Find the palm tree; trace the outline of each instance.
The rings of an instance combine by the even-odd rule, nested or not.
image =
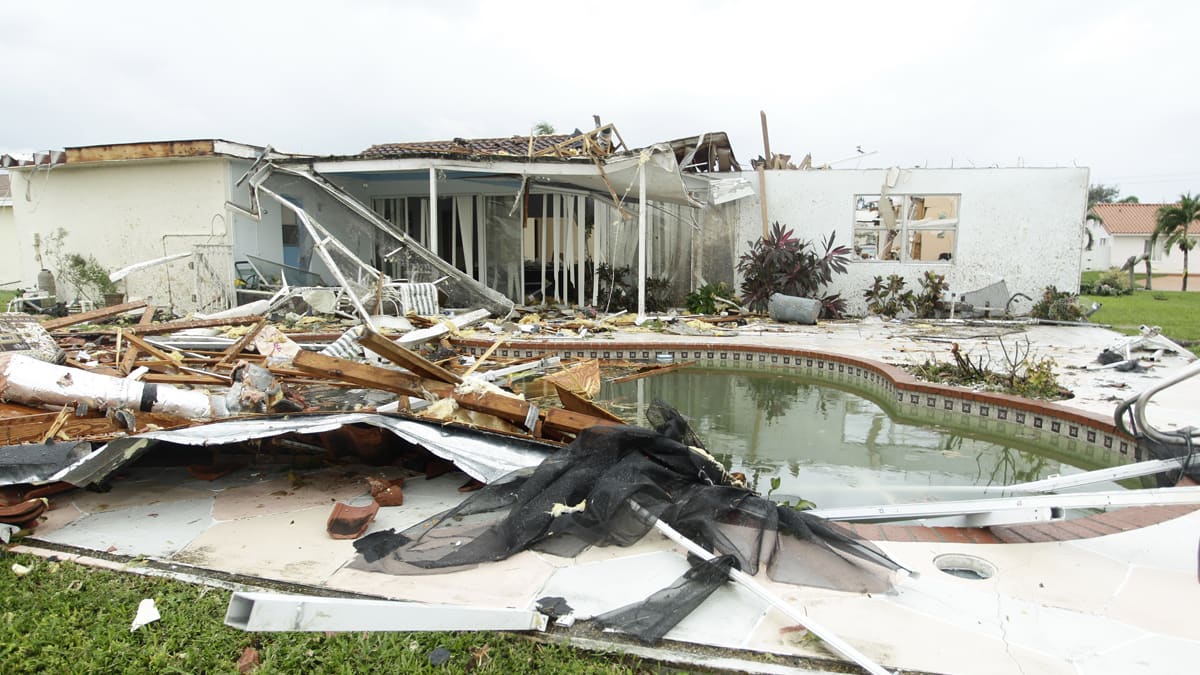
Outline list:
[[[1155,229],[1151,236],[1151,241],[1155,242],[1161,236],[1164,241],[1164,248],[1169,249],[1177,245],[1183,253],[1183,273],[1182,290],[1187,291],[1188,275],[1188,253],[1195,245],[1195,240],[1189,238],[1189,229],[1194,221],[1200,220],[1200,194],[1194,197],[1190,192],[1181,196],[1178,204],[1163,206],[1158,210]]]

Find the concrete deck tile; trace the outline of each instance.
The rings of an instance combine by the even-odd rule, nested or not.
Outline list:
[[[361,495],[369,493],[365,480],[344,477],[339,474],[330,475],[327,471],[298,474],[298,480],[292,481],[286,475],[222,490],[217,493],[213,515],[216,520],[223,521],[302,510],[307,508],[332,506],[336,501],[347,501]]]
[[[1145,636],[1135,640],[1125,641],[1104,652],[1076,662],[1079,675],[1143,675],[1190,672],[1194,670],[1197,655],[1200,651],[1200,642],[1157,636]]]
[[[1110,617],[1137,627],[1166,636],[1196,640],[1200,649],[1200,624],[1195,615],[1195,608],[1200,606],[1200,591],[1195,568],[1189,572],[1164,571],[1150,568],[1136,567],[1130,570],[1129,578],[1120,589],[1108,611]]]
[[[88,514],[118,511],[128,507],[149,506],[196,499],[211,499],[212,493],[200,486],[192,487],[198,482],[194,480],[168,484],[148,481],[135,482],[117,481],[113,483],[111,491],[100,493],[79,489],[54,497],[61,504],[68,501],[82,512]]]
[[[744,648],[754,635],[757,628],[770,605],[740,585],[730,583],[722,586],[664,636],[667,639],[697,643],[726,648]]]
[[[212,497],[207,496],[199,499],[159,502],[150,504],[125,506],[120,509],[85,515],[58,529],[36,534],[37,538],[56,543],[80,547],[102,552],[164,558],[171,556],[205,531],[211,523]]]
[[[41,537],[65,526],[85,515],[70,500],[59,497],[51,498],[53,508],[45,512],[35,531],[35,536]]]
[[[405,576],[366,572],[344,567],[331,576],[324,584],[327,588],[420,602],[443,604],[525,608],[530,607],[555,569],[531,553],[522,552],[506,560],[481,564],[473,568],[452,573]]]
[[[324,529],[332,507],[325,506],[216,523],[173,557],[172,561],[235,573],[293,582],[319,585],[325,582],[331,574],[355,555],[351,540],[331,540]]]
[[[686,558],[673,551],[656,552],[618,557],[578,564],[555,571],[541,590],[539,596],[562,596],[575,611],[576,618],[582,620],[644,599],[653,593],[670,584],[689,569]]]

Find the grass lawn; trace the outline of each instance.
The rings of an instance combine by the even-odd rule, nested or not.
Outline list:
[[[1088,307],[1093,301],[1102,303],[1102,308],[1091,317],[1091,321],[1112,325],[1114,329],[1127,334],[1138,334],[1140,325],[1160,326],[1164,335],[1178,342],[1200,342],[1200,293],[1173,291],[1151,291],[1137,290],[1132,295],[1099,297],[1085,296],[1080,298],[1081,305]],[[1200,355],[1200,343],[1188,347],[1194,352]]]
[[[566,646],[537,643],[515,635],[494,633],[247,633],[224,626],[223,620],[230,596],[228,591],[163,579],[91,568],[68,562],[53,562],[34,556],[5,554],[0,546],[0,670],[6,674],[33,673],[238,673],[237,663],[247,646],[257,649],[261,664],[254,673],[417,673],[422,672],[567,673],[650,672],[634,659],[581,651]],[[130,626],[138,604],[144,598],[154,598],[162,618],[131,633]],[[430,664],[430,653],[440,647],[449,651],[449,660],[437,667]],[[10,568],[16,562],[33,569],[28,575],[19,578]]]

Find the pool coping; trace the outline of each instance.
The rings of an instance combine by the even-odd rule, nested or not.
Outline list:
[[[528,358],[547,355],[570,357],[657,362],[669,357],[672,362],[694,361],[701,366],[779,369],[872,392],[888,400],[901,414],[933,422],[953,420],[992,434],[1002,429],[1035,434],[1043,441],[1061,442],[1065,447],[1110,466],[1143,459],[1134,439],[1119,430],[1112,419],[1049,402],[920,380],[903,369],[867,358],[801,348],[659,338],[652,341],[628,339],[602,343],[585,340],[512,340],[495,348],[494,355],[503,358]],[[875,541],[914,541],[976,543],[1026,543],[1076,540],[1113,534],[1163,522],[1199,509],[1198,505],[1128,507],[1070,520],[1003,526],[977,527],[946,527],[842,523],[861,536]],[[492,339],[457,337],[450,342],[476,358],[496,344]]]

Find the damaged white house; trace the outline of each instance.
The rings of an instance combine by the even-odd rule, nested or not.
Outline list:
[[[0,157],[12,177],[13,246],[23,287],[36,288],[41,269],[57,271],[68,254],[90,255],[119,278],[119,291],[182,311],[212,312],[274,293],[280,286],[338,288],[341,309],[364,315],[420,300],[413,294],[433,283],[447,306],[482,306],[501,313],[514,303],[550,301],[603,307],[601,271],[621,270],[640,294],[639,311],[646,312],[647,277],[679,304],[686,293],[705,283],[736,284],[736,259],[765,229],[759,193],[765,185],[768,221],[780,221],[813,241],[832,233],[856,251],[850,273],[834,280],[853,312],[862,312],[861,293],[875,275],[902,274],[912,283],[928,268],[945,274],[956,292],[1005,280],[1010,290],[1033,295],[1046,285],[1077,289],[1087,169],[960,169],[766,170],[762,176],[739,167],[725,134],[716,132],[629,150],[612,124],[579,134],[375,145],[356,155],[298,156],[219,139],[74,147],[27,157]],[[70,302],[88,290],[59,287],[58,298]]]

